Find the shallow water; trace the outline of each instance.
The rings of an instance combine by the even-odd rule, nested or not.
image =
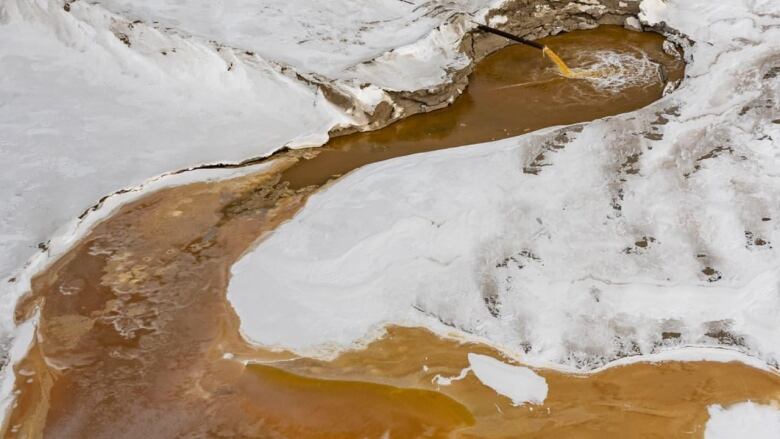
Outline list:
[[[32,351],[16,369],[19,395],[4,437],[104,438],[178,437],[379,437],[389,430],[393,437],[499,437],[506,436],[561,437],[576,431],[579,437],[602,437],[609,432],[667,432],[659,436],[700,435],[708,404],[776,398],[780,384],[777,376],[736,364],[678,363],[627,366],[584,377],[539,370],[551,386],[544,407],[512,407],[508,401],[470,377],[438,390],[431,380],[434,374],[456,375],[465,364],[468,351],[500,355],[484,345],[466,345],[438,338],[424,330],[393,328],[386,337],[360,352],[347,353],[329,363],[246,346],[239,334],[239,322],[225,298],[230,266],[259,239],[293,215],[318,186],[365,164],[397,156],[509,137],[547,126],[574,123],[640,108],[660,97],[663,85],[655,63],[660,61],[670,79],[681,78],[683,66],[661,51],[662,37],[609,27],[548,38],[545,42],[577,69],[604,69],[623,57],[641,60],[630,69],[609,72],[622,77],[608,85],[593,79],[565,79],[537,50],[512,45],[483,61],[476,69],[466,93],[447,109],[406,119],[382,130],[335,138],[325,148],[279,154],[267,172],[220,182],[195,184],[162,190],[123,207],[33,281],[33,295],[18,308],[20,320],[37,304],[40,308],[39,338]],[[264,365],[244,366],[248,358]]]

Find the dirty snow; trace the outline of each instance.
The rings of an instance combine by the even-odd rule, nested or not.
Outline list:
[[[685,350],[685,346],[729,348],[776,367],[780,358],[780,258],[775,243],[780,242],[780,148],[780,16],[774,1],[649,0],[642,3],[645,26],[664,22],[696,42],[687,48],[688,76],[679,90],[642,110],[573,127],[549,129],[512,139],[396,159],[364,167],[312,197],[305,208],[234,266],[228,296],[240,317],[242,334],[255,344],[286,347],[302,354],[326,356],[368,342],[387,324],[420,325],[482,339],[529,363],[591,370],[627,356]],[[532,160],[544,151],[545,162],[533,169]]]
[[[704,435],[704,439],[736,439],[740,438],[761,439],[775,439],[780,437],[780,410],[776,407],[756,404],[752,402],[743,402],[724,408],[718,405],[710,406],[708,410],[710,417],[706,425]]]

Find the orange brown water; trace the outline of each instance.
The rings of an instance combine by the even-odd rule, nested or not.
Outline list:
[[[457,375],[470,351],[500,355],[486,346],[460,344],[418,329],[391,328],[388,336],[359,352],[349,352],[329,363],[250,347],[239,337],[239,321],[225,298],[230,266],[259,239],[295,213],[318,186],[361,165],[401,155],[512,136],[549,125],[572,123],[636,109],[661,96],[661,81],[635,86],[618,94],[598,90],[587,82],[561,79],[535,50],[513,45],[480,63],[464,96],[446,110],[412,117],[379,131],[336,138],[323,149],[279,154],[268,171],[226,181],[194,184],[162,190],[124,206],[33,281],[33,294],[18,307],[19,320],[29,315],[34,304],[40,307],[39,337],[27,357],[15,367],[18,397],[4,430],[4,437],[100,438],[303,437],[330,438],[389,437],[561,437],[575,431],[578,437],[659,435],[663,437],[700,435],[708,404],[737,402],[748,398],[768,402],[778,398],[778,376],[736,364],[696,363],[628,366],[585,377],[539,370],[549,382],[550,394],[543,408],[515,407],[470,377],[438,390],[431,382],[432,373]],[[566,58],[600,47],[616,50],[639,50],[664,63],[672,78],[681,76],[682,66],[662,53],[660,36],[603,28],[548,39]],[[266,363],[249,367],[224,354]]]

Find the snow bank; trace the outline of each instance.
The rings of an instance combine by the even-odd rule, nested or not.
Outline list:
[[[704,439],[733,439],[740,438],[763,439],[775,439],[780,437],[780,411],[776,407],[761,405],[750,402],[746,402],[733,405],[725,409],[718,405],[709,407],[710,418],[705,427]]]
[[[464,60],[448,39],[453,37],[451,31],[431,32],[459,12],[480,19],[490,6],[500,4],[502,0],[457,0],[446,2],[426,0],[377,0],[369,2],[362,0],[345,0],[321,2],[306,0],[289,0],[282,2],[270,0],[231,0],[216,2],[184,2],[177,0],[102,0],[105,6],[126,16],[177,28],[205,39],[220,41],[227,45],[254,51],[264,58],[291,66],[301,73],[314,73],[334,79],[352,79],[386,88],[392,83],[392,89],[417,90],[420,76],[430,77]],[[453,36],[458,42],[462,32]],[[441,82],[431,82],[428,86],[437,85]]]
[[[777,153],[780,112],[780,17],[772,13],[772,1],[689,1],[643,2],[644,24],[666,23],[697,42],[688,49],[689,76],[678,91],[643,110],[574,127],[550,129],[513,139],[396,159],[362,168],[312,197],[303,210],[234,266],[228,297],[241,318],[241,330],[249,341],[268,346],[281,346],[306,355],[329,355],[370,340],[387,324],[420,325],[481,338],[529,362],[591,370],[627,356],[656,353],[688,346],[729,347],[776,367],[780,354],[780,329],[775,322],[780,309],[780,258],[774,244],[780,239],[780,164]],[[534,161],[543,152],[544,162]]]
[[[528,402],[535,404],[543,404],[548,392],[548,386],[545,379],[526,367],[515,366],[507,364],[488,356],[470,353],[468,357],[471,369],[475,376],[486,386],[511,399],[514,405],[518,406]]]

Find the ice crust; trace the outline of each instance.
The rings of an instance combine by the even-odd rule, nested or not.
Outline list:
[[[529,363],[591,371],[625,357],[697,348],[695,358],[707,357],[707,347],[724,347],[750,356],[775,369],[780,359],[780,259],[774,243],[780,239],[780,188],[778,154],[780,130],[780,19],[775,1],[650,0],[642,3],[644,25],[665,24],[696,43],[686,46],[687,78],[679,90],[642,110],[572,127],[553,128],[511,139],[395,159],[361,168],[311,198],[305,208],[235,265],[227,296],[240,316],[244,337],[260,345],[288,348],[305,355],[326,356],[358,346],[381,334],[386,324],[423,325],[438,331],[484,340]],[[547,161],[534,173],[524,172],[542,151]]]

